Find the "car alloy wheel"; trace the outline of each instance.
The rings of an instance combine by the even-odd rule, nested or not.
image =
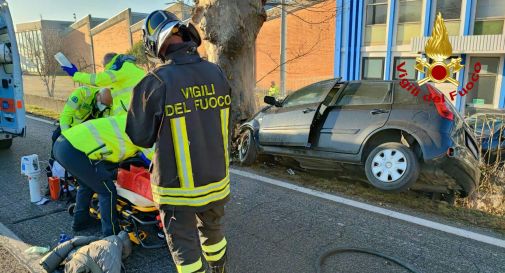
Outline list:
[[[408,164],[406,157],[402,152],[396,149],[385,149],[380,152],[376,154],[372,161],[372,172],[375,177],[380,181],[388,183],[396,181],[404,175],[407,168]]]

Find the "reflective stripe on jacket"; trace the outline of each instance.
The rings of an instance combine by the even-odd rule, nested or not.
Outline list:
[[[161,206],[176,207],[183,210],[202,211],[227,201],[230,191],[228,143],[230,108],[231,103],[230,88],[224,74],[218,66],[200,58],[197,53],[191,50],[192,43],[186,43],[170,56],[171,63],[160,67],[146,76],[134,89],[132,102],[128,115],[126,132],[137,146],[150,147],[156,142],[155,155],[152,164],[151,179],[154,201]]]
[[[117,163],[134,156],[140,149],[133,144],[128,136],[125,132],[126,120],[126,115],[121,115],[91,120],[71,128],[62,133],[71,144],[75,148],[84,153],[92,160],[102,160]]]
[[[123,114],[126,113],[129,107],[131,99],[133,87],[146,75],[144,70],[136,66],[133,62],[127,61],[124,62],[119,70],[108,69],[116,60],[119,55],[116,55],[106,67],[105,71],[96,74],[92,74],[80,72],[75,73],[73,80],[80,83],[100,87],[107,87],[111,88],[111,92],[113,99],[113,103],[111,113],[113,115]]]
[[[100,89],[83,86],[74,90],[68,99],[60,115],[60,119],[59,119],[61,130],[64,131],[81,123],[87,119],[92,114],[95,102],[95,96]]]

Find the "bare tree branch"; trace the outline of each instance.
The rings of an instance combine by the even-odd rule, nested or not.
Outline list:
[[[45,87],[49,97],[54,97],[56,75],[60,70],[60,64],[55,60],[54,55],[63,49],[62,43],[63,41],[59,32],[51,30],[47,30],[39,35],[30,35],[26,36],[26,44],[23,45],[28,53],[27,59],[34,63],[36,72]]]
[[[315,40],[317,41],[306,51],[304,52],[299,52],[298,54],[291,58],[287,60],[283,63],[281,63],[277,65],[272,69],[265,74],[258,80],[257,79],[256,84],[260,82],[266,78],[269,75],[273,73],[279,69],[282,65],[292,62],[296,60],[304,57],[310,54],[315,51],[316,47],[319,45],[321,40],[319,38]]]

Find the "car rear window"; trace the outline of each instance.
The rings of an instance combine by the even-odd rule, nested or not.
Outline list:
[[[381,104],[390,103],[390,90],[391,82],[352,82],[347,85],[336,103],[337,106],[352,105],[362,105]]]

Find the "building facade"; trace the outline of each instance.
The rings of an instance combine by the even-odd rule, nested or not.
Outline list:
[[[16,37],[21,58],[21,64],[23,71],[31,73],[36,73],[42,69],[45,61],[45,47],[49,47],[60,41],[63,33],[73,22],[66,21],[40,20],[38,21],[19,24],[16,27]]]
[[[16,34],[22,60],[22,69],[28,73],[37,73],[37,65],[44,62],[48,51],[53,52],[47,48],[51,43],[43,42],[47,40],[58,40],[61,44],[59,48],[79,69],[88,72],[94,72],[103,70],[103,58],[105,54],[110,52],[125,53],[129,51],[135,43],[141,41],[142,35],[141,29],[147,14],[134,12],[129,9],[125,10],[110,18],[96,18],[89,15],[75,22],[43,20],[16,25]],[[180,2],[168,6],[166,10],[172,12],[184,20],[188,19],[191,15],[192,7]]]
[[[505,108],[505,35],[504,31],[505,11],[505,2],[501,0],[327,0],[314,6],[334,3],[334,19],[325,23],[326,26],[334,26],[334,34],[326,32],[327,37],[333,37],[333,58],[326,57],[325,62],[332,64],[334,77],[341,77],[345,80],[374,79],[395,80],[400,76],[394,67],[405,61],[409,79],[416,80],[425,76],[414,69],[415,58],[424,54],[424,45],[431,34],[436,14],[442,13],[453,49],[453,57],[461,57],[465,65],[463,69],[454,76],[461,82],[458,88],[450,84],[438,84],[439,88],[447,95],[452,91],[461,89],[471,78],[473,65],[478,61],[483,65],[478,82],[465,97],[457,96],[453,103],[461,112],[468,108]],[[304,29],[308,29],[315,18],[324,18],[309,5],[306,10],[309,14],[301,18],[297,13],[289,13],[288,18],[288,30],[293,21],[305,21]],[[279,33],[279,18],[271,17],[266,24],[267,28],[262,29],[259,38],[263,38],[270,24]],[[257,76],[263,72],[260,53],[265,49],[260,40],[257,45]],[[300,77],[290,73],[288,68],[287,82]],[[305,70],[311,70],[312,65],[307,62],[303,65]],[[279,55],[279,46],[274,55]],[[288,48],[292,45],[288,43]]]

